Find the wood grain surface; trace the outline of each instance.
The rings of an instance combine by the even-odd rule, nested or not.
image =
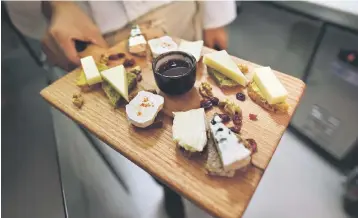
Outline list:
[[[227,178],[213,177],[206,175],[204,167],[205,155],[189,159],[183,156],[172,140],[172,117],[166,116],[164,120],[164,126],[160,129],[143,130],[133,127],[128,123],[123,105],[116,110],[112,107],[102,91],[98,90],[82,93],[85,103],[81,109],[76,108],[71,101],[72,95],[81,91],[74,83],[79,72],[75,71],[68,74],[41,91],[41,95],[51,104],[60,110],[72,119],[82,125],[109,145],[139,166],[190,200],[217,217],[241,217],[251,198],[298,104],[306,86],[301,80],[279,72],[275,72],[289,93],[288,101],[290,108],[288,114],[273,114],[264,110],[253,102],[247,95],[247,100],[243,102],[235,100],[235,94],[241,89],[239,88],[221,91],[208,76],[205,65],[200,61],[197,66],[197,82],[194,86],[198,87],[202,81],[207,81],[213,86],[214,94],[220,98],[230,98],[239,104],[243,112],[243,126],[241,131],[243,138],[254,138],[258,145],[258,152],[253,155],[253,165],[245,172],[238,172],[234,178]],[[195,88],[188,94],[174,98],[165,97],[165,113],[170,115],[171,111],[197,108],[199,96]],[[143,80],[139,83],[139,87],[146,88],[156,88],[151,67],[151,57],[145,58],[135,58],[137,64],[142,67]],[[105,52],[109,54],[121,52],[126,52],[126,42],[121,42],[107,51],[91,47],[81,54],[82,56],[91,55],[97,58]],[[259,65],[233,57],[237,63],[248,64],[250,73],[246,76],[251,79],[253,69]],[[248,119],[249,113],[258,114],[258,121],[253,121]],[[121,64],[123,60],[110,62],[111,66]],[[219,109],[214,109],[206,113],[210,116]],[[202,54],[213,51],[204,47]]]

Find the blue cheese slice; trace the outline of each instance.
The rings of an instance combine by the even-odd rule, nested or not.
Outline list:
[[[164,99],[162,96],[158,95],[145,91],[140,91],[126,106],[126,112],[128,119],[133,125],[138,127],[143,128],[150,126],[154,121],[158,113],[163,107],[164,103]]]
[[[207,137],[206,130],[207,132],[206,122],[206,118],[204,108],[194,109],[188,111],[182,112],[173,112],[174,116],[173,124],[172,128],[173,136],[173,140],[181,147],[188,151],[193,152],[201,152],[207,143]]]
[[[216,113],[210,122],[209,127],[219,154],[223,165],[224,170],[237,170],[246,166],[250,163],[251,157],[251,151],[244,146],[244,144],[240,143],[236,135],[227,127],[223,124],[221,119]]]

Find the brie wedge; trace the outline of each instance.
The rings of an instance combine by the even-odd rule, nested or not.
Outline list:
[[[171,51],[176,51],[178,48],[177,44],[175,43],[171,37],[167,36],[165,36],[158,38],[149,40],[148,43],[151,50],[152,54],[154,58],[160,55],[161,54]]]
[[[146,51],[147,46],[147,42],[143,35],[138,35],[129,38],[129,45],[128,43],[129,48],[129,52],[133,54],[144,54]]]
[[[123,65],[120,65],[101,72],[102,75],[105,80],[110,83],[113,88],[117,91],[118,91],[121,96],[128,102],[128,87],[127,74]]]
[[[201,56],[201,52],[203,45],[203,40],[196,41],[192,42],[184,40],[181,40],[178,51],[182,51],[188,53],[194,56],[197,62],[198,62]]]
[[[85,74],[86,81],[88,85],[92,85],[97,83],[102,82],[102,78],[100,73],[92,56],[88,56],[80,59],[84,74]]]
[[[207,136],[206,132],[207,130],[206,125],[206,121],[205,112],[203,108],[198,109],[194,109],[184,112],[173,112],[174,116],[173,124],[172,128],[173,136],[173,140],[180,146],[186,150],[192,152],[201,152],[207,143]]]
[[[212,68],[223,74],[229,78],[239,83],[240,85],[245,86],[247,85],[247,79],[244,75],[240,70],[236,63],[232,60],[231,56],[224,50],[221,50],[204,55],[204,57],[203,61],[207,66]]]
[[[129,120],[133,125],[138,127],[143,128],[150,126],[154,121],[158,113],[163,107],[164,103],[164,99],[162,96],[158,95],[145,91],[140,91],[137,95],[137,96],[132,99],[126,106],[126,113]]]
[[[223,165],[224,170],[236,170],[246,166],[250,163],[251,157],[251,151],[244,146],[244,144],[240,143],[236,135],[227,127],[223,124],[221,119],[216,113],[209,124],[211,133],[213,137],[219,154]]]
[[[255,73],[253,79],[259,88],[261,92],[269,104],[273,104],[280,103],[285,101],[288,95],[287,91],[279,80],[271,69],[270,67],[261,67],[255,69]]]

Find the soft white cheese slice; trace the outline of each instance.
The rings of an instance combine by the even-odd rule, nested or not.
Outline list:
[[[88,85],[92,85],[97,83],[102,82],[102,78],[100,73],[92,56],[88,56],[80,59],[81,63],[86,79],[86,81]]]
[[[211,133],[213,137],[218,151],[223,165],[224,170],[236,170],[246,166],[246,165],[250,163],[251,157],[251,151],[246,148],[243,144],[239,142],[237,136],[227,127],[223,124],[221,119],[216,113],[209,124]]]
[[[287,99],[288,93],[284,86],[282,84],[271,69],[270,67],[261,67],[255,69],[255,73],[253,79],[268,102],[270,104],[274,104],[278,103],[283,102]]]
[[[150,126],[154,121],[158,113],[163,107],[164,103],[164,99],[162,96],[158,95],[145,91],[140,91],[135,98],[132,99],[126,106],[126,113],[129,120],[133,125],[138,127],[143,128]]]
[[[207,143],[206,127],[206,123],[205,112],[203,108],[198,109],[194,109],[184,112],[173,112],[174,116],[173,125],[172,127],[173,139],[178,145],[182,147],[186,150],[193,152],[201,152]]]
[[[171,51],[175,51],[178,50],[178,47],[171,37],[167,36],[165,36],[158,38],[149,40],[148,43],[151,50],[152,54],[154,58],[160,55],[161,54]]]
[[[182,51],[191,54],[195,57],[196,61],[198,62],[201,56],[201,53],[203,45],[203,40],[196,41],[192,42],[191,41],[181,40],[178,51]]]
[[[147,42],[143,35],[137,35],[139,36],[130,37],[129,40],[129,52],[132,53],[136,54],[137,53],[145,52],[147,47]]]
[[[113,88],[117,90],[122,97],[128,102],[128,85],[127,74],[125,69],[123,65],[121,65],[102,71],[101,73],[104,79],[110,83]]]

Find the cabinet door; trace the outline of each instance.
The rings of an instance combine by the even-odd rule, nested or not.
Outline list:
[[[310,138],[335,157],[341,159],[350,149],[358,137],[358,85],[357,81],[358,69],[350,66],[338,60],[338,54],[341,49],[351,49],[358,50],[358,36],[334,27],[328,27],[307,80],[307,86],[305,94],[299,107],[292,121],[292,125],[302,132]]]

